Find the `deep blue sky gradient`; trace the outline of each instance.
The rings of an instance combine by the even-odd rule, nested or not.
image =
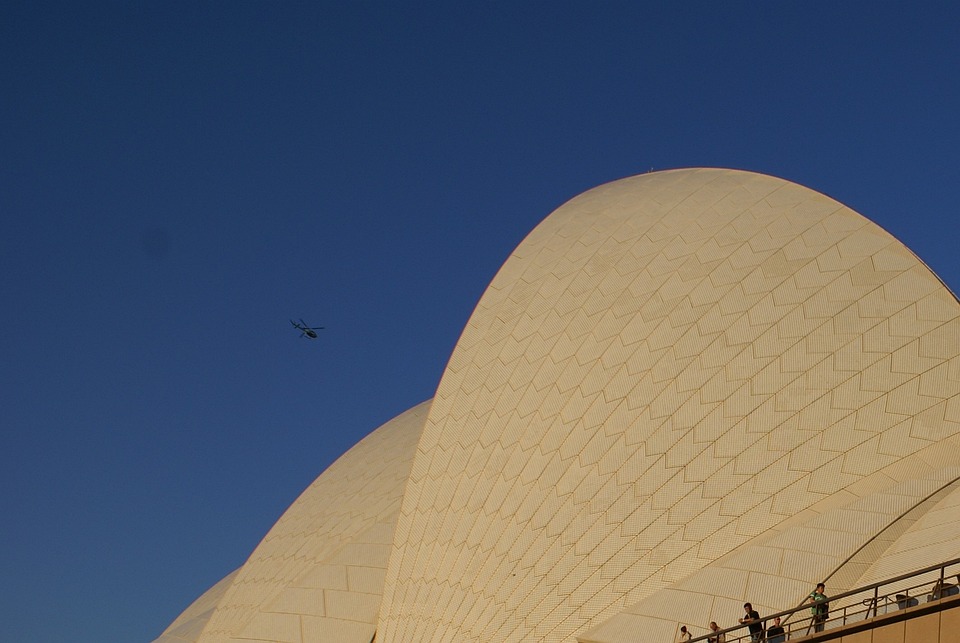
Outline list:
[[[150,642],[196,597],[243,562],[281,513],[331,462],[377,426],[433,395],[446,362],[479,296],[512,249],[552,210],[588,187],[652,169],[719,165],[773,174],[826,193],[874,220],[907,244],[955,290],[960,288],[958,203],[960,199],[960,12],[954,3],[798,2],[492,2],[452,3],[148,2],[7,2],[0,4],[0,348],[0,641]],[[313,342],[299,339],[287,319],[299,317],[327,329]]]

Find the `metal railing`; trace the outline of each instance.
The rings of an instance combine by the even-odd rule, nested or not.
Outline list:
[[[722,634],[724,643],[744,643],[755,640],[761,640],[769,643],[779,643],[904,609],[951,596],[960,594],[960,558],[867,585],[835,596],[828,596],[827,603],[829,611],[822,623],[816,623],[811,613],[812,604],[804,602],[793,608],[762,617],[760,621],[765,624],[765,630],[773,626],[775,619],[779,617],[784,631],[782,638],[762,636],[758,639],[751,638],[748,623],[693,637],[689,643],[714,641]],[[699,631],[705,631],[704,627],[694,627]]]

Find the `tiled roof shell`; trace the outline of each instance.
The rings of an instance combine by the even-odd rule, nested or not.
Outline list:
[[[902,244],[876,225],[831,198],[782,179],[736,170],[692,169],[645,174],[600,186],[565,203],[538,226],[509,257],[480,300],[451,357],[434,398],[381,428],[325,472],[291,508],[240,571],[207,623],[200,641],[346,641],[409,642],[623,642],[672,640],[679,623],[732,625],[747,600],[765,614],[794,606],[822,579],[832,593],[957,556],[960,509],[960,304],[946,286]],[[337,557],[357,543],[371,546],[362,560],[377,560],[360,594],[348,596],[329,584],[350,563]],[[375,475],[358,481],[356,463],[370,460]]]
[[[678,621],[731,622],[746,599],[768,612],[792,605],[909,507],[960,475],[957,436],[960,423],[960,307],[951,293],[909,250],[878,226],[825,195],[777,178],[733,170],[700,169],[651,173],[607,184],[582,194],[556,210],[519,245],[482,297],[451,357],[427,420],[404,499],[378,623],[378,641],[571,641],[579,635],[595,640],[670,639]]]
[[[419,435],[429,407],[428,400],[379,427],[335,462],[291,505],[237,573],[197,640],[201,643],[232,641],[336,641],[340,643],[369,643],[373,635],[398,512]]]

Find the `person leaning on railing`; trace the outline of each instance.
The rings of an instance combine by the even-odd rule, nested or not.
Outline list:
[[[726,643],[725,634],[721,632],[719,627],[717,623],[711,620],[709,627],[711,634],[707,639],[708,643]]]
[[[752,604],[748,602],[744,604],[745,616],[738,619],[739,623],[748,625],[749,630],[752,642],[756,643],[763,639],[763,624],[760,620],[758,612],[753,609]]]

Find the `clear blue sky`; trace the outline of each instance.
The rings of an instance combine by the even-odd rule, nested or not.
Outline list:
[[[32,0],[0,4],[0,468],[0,641],[150,642],[196,597],[243,562],[285,508],[336,458],[381,423],[432,396],[449,355],[477,299],[509,253],[553,208],[592,186],[652,169],[718,165],[773,174],[824,192],[871,218],[906,243],[956,291],[960,286],[960,158],[960,13],[955,3],[797,2],[477,2],[473,3],[169,2],[51,3]],[[292,316],[326,328],[317,341],[300,340],[287,321]]]

